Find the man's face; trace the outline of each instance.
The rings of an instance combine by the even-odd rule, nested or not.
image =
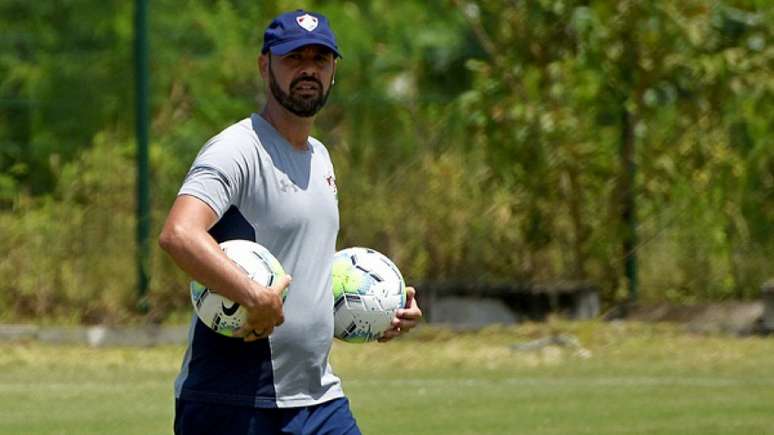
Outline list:
[[[268,53],[261,57],[261,72],[268,84],[272,95],[276,101],[289,111],[300,117],[310,117],[314,115],[324,106],[329,94],[335,70],[335,58],[333,53],[325,47],[316,45],[302,47],[283,56],[279,56]]]

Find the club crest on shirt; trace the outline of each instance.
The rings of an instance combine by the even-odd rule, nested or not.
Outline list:
[[[333,194],[337,197],[337,188],[334,175],[331,173],[325,177],[328,186],[331,190]]]

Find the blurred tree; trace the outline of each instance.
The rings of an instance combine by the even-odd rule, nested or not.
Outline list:
[[[2,20],[0,39],[3,49],[0,55],[0,115],[4,122],[0,123],[0,169],[31,193],[51,192],[55,184],[56,173],[64,162],[70,159],[89,144],[94,134],[107,126],[126,127],[131,118],[130,105],[131,88],[122,84],[130,82],[131,48],[130,40],[131,4],[124,2],[97,2],[90,0],[36,3],[12,0],[0,4]]]
[[[628,1],[622,2],[532,2],[506,3],[491,1],[453,2],[463,10],[481,45],[487,49],[487,57],[468,66],[476,72],[476,84],[464,99],[473,114],[470,125],[478,143],[487,149],[496,177],[524,194],[526,206],[518,205],[526,223],[522,230],[531,244],[525,263],[539,275],[539,269],[548,267],[551,277],[564,273],[555,267],[565,262],[575,266],[563,271],[575,277],[585,277],[587,265],[600,272],[609,289],[616,290],[622,262],[638,248],[632,237],[633,228],[622,224],[632,216],[634,192],[651,196],[653,187],[669,195],[677,192],[669,188],[681,179],[692,180],[709,170],[707,162],[732,158],[729,153],[716,153],[714,129],[740,124],[727,118],[734,93],[746,92],[746,104],[770,104],[771,77],[763,72],[771,65],[769,41],[771,28],[763,25],[771,14],[771,7],[754,13],[736,9],[721,3],[711,6],[699,1],[681,3]],[[573,249],[559,250],[561,256],[573,256],[569,262],[541,261],[538,255],[564,234],[564,219],[558,212],[566,207]],[[646,212],[656,214],[663,209],[663,196],[646,206]],[[706,265],[691,268],[697,277],[713,277]],[[636,186],[628,175],[636,165],[642,168]],[[762,132],[760,146],[770,148],[770,132]],[[733,66],[729,59],[743,60],[748,55],[747,68]],[[615,240],[623,240],[623,250],[610,250]],[[723,182],[712,186],[721,196],[726,190]],[[689,207],[695,197],[675,198]],[[698,214],[715,205],[703,203]],[[599,200],[606,195],[610,198],[609,206]],[[756,10],[755,2],[740,5]],[[683,246],[692,251],[697,245],[689,243]]]
[[[340,246],[367,245],[391,254],[409,279],[511,280],[592,279],[602,284],[609,302],[625,296],[624,263],[632,249],[640,254],[643,298],[689,301],[754,296],[774,257],[774,149],[771,116],[774,104],[773,6],[765,0],[732,0],[713,2],[537,0],[532,2],[443,0],[393,2],[313,1],[305,4],[333,21],[344,57],[338,65],[336,87],[315,131],[331,150],[337,172],[341,213]],[[131,312],[133,203],[131,2],[28,2],[9,0],[0,3],[0,248],[0,312],[29,316],[54,315],[97,322],[101,316],[123,319]],[[154,223],[160,225],[196,152],[209,137],[260,107],[264,97],[256,65],[265,26],[275,14],[298,6],[293,1],[193,0],[185,3],[154,0],[150,12],[152,91],[151,176]],[[154,255],[150,316],[161,318],[188,305],[183,276],[163,255]],[[636,194],[639,242],[627,239],[626,217],[635,211],[625,203],[626,192]],[[635,164],[636,179],[625,178]]]

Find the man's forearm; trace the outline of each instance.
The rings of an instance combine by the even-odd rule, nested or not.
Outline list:
[[[223,253],[214,239],[205,231],[177,225],[167,225],[159,238],[159,243],[163,250],[167,252],[176,264],[197,281],[226,297],[249,308],[257,306],[260,302],[259,295],[250,290],[258,283],[253,283],[246,274]]]

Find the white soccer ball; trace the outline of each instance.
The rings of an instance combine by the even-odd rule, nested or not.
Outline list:
[[[391,327],[391,322],[397,310],[405,307],[407,298],[404,280],[399,270],[391,260],[379,252],[366,248],[357,247],[341,250],[335,254],[332,270],[334,305],[334,336],[346,342],[361,343],[377,340]]]
[[[191,299],[196,313],[202,322],[217,333],[227,336],[232,336],[245,323],[247,316],[246,310],[238,304],[219,294],[214,290],[208,288],[196,281],[191,281],[190,286]],[[266,287],[270,287],[278,279],[285,275],[285,271],[279,262],[266,248],[255,242],[244,240],[231,240],[219,244],[226,256],[230,259],[253,280]],[[282,296],[283,303],[287,293],[287,288]]]

